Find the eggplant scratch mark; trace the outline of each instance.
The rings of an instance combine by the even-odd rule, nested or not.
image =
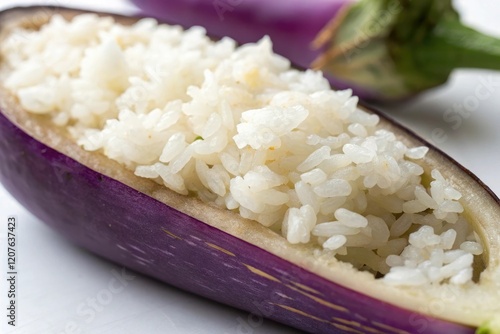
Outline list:
[[[207,246],[208,246],[221,252],[234,257],[236,256],[235,254],[219,246],[212,243],[206,242],[205,242]]]
[[[245,263],[242,264],[253,273],[260,276],[275,282],[281,283],[281,281],[275,277],[261,270],[247,264],[243,264]]]
[[[349,327],[349,326],[338,323],[332,322],[329,321],[315,316],[298,309],[286,305],[269,302],[271,305],[275,305],[292,312],[312,319],[320,322],[329,324],[345,332],[347,332],[359,334],[364,334],[363,332],[355,328]],[[361,326],[361,324],[358,325]]]
[[[268,287],[266,286],[268,285],[263,282],[258,280],[252,279],[252,281],[259,285],[266,287]]]
[[[303,316],[310,318],[314,320],[319,321],[325,323],[330,323],[328,320],[322,319],[315,316],[307,313],[303,311],[286,305],[274,303],[270,303],[270,304],[278,306],[284,309]]]
[[[358,313],[355,313],[354,316],[355,317],[358,319],[359,319],[364,322],[367,322],[368,320],[369,319],[363,316]]]
[[[291,283],[299,288],[308,292],[311,292],[320,295],[322,295],[322,293],[308,286],[304,285],[300,283],[291,281]]]
[[[356,329],[343,325],[342,324],[332,323],[333,326],[345,332],[347,332],[359,334],[364,334],[364,333]]]
[[[291,285],[285,285],[289,288],[306,296],[319,303],[320,304],[328,307],[341,312],[349,313],[349,309],[346,308],[339,305],[334,304],[318,297],[311,294],[305,292]]]
[[[129,244],[130,247],[135,250],[143,254],[146,254],[146,252],[138,247],[131,244]]]
[[[282,293],[278,292],[276,292],[277,295],[283,298],[289,299],[290,300],[294,300],[293,298],[286,295]]]
[[[360,327],[362,326],[361,323],[351,320],[349,320],[337,317],[333,317],[333,321],[334,320],[339,323],[342,323],[349,326],[356,327]]]
[[[379,331],[379,330],[372,327],[362,325],[361,328],[367,332],[373,333],[376,334],[386,334],[385,332]]]
[[[367,326],[364,325],[359,322],[352,320],[345,319],[337,317],[333,317],[332,319],[337,323],[339,323],[343,324],[347,326],[356,327],[361,329],[367,332],[378,334],[387,334],[375,328]]]
[[[230,279],[236,282],[240,283],[244,283],[244,282],[236,278],[232,277]]]
[[[394,333],[401,334],[411,334],[408,332],[385,324],[375,321],[371,321],[372,324],[383,329],[388,330]]]
[[[307,313],[303,311],[287,305],[273,303],[269,302],[269,304],[278,306],[286,310],[320,322],[331,325],[345,332],[360,334],[364,334],[364,332],[350,326],[339,323],[331,322],[327,320],[319,318],[311,314]],[[353,325],[362,329],[372,332],[374,331],[378,333],[382,333],[376,329],[364,326],[354,320],[352,325]],[[341,320],[345,323],[347,323],[347,320],[338,318],[337,320]]]
[[[175,239],[182,240],[183,240],[182,238],[165,229],[163,228],[162,227],[162,231],[166,233],[170,236]]]

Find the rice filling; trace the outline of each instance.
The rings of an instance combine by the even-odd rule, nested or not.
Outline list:
[[[85,13],[68,22],[57,14],[38,31],[17,30],[1,44],[3,85],[16,96],[21,106],[29,112],[49,116],[55,124],[66,127],[74,139],[86,150],[99,152],[123,164],[140,177],[151,179],[182,195],[195,196],[273,229],[293,244],[311,244],[317,256],[330,256],[352,264],[357,269],[369,271],[390,285],[473,284],[473,261],[483,253],[479,239],[462,215],[461,194],[435,169],[426,179],[420,163],[428,151],[428,147],[408,147],[392,133],[378,127],[379,117],[357,108],[358,99],[350,90],[334,91],[320,72],[292,68],[289,61],[273,52],[270,38],[264,38],[257,43],[238,46],[229,37],[213,42],[199,26],[185,31],[175,26],[159,25],[153,19],[144,19],[131,26],[119,25],[111,19]]]

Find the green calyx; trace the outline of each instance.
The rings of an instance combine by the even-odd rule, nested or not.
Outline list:
[[[500,318],[496,318],[492,320],[487,322],[478,328],[475,333],[478,334],[500,334]]]
[[[314,43],[315,47],[326,47],[326,51],[313,63],[313,67],[320,69],[354,86],[363,88],[382,100],[400,99],[445,83],[453,69],[460,67],[468,67],[500,69],[500,40],[480,33],[463,25],[450,0],[362,0],[352,5],[347,5],[322,31]]]

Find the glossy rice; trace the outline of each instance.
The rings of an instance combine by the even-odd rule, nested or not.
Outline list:
[[[23,108],[32,113],[45,115],[62,127],[86,150],[100,152],[132,169],[137,176],[151,179],[180,194],[194,196],[269,227],[294,244],[306,243],[314,245],[318,256],[335,257],[361,270],[370,271],[391,285],[472,284],[474,258],[484,252],[477,237],[462,215],[461,194],[436,170],[423,179],[424,170],[420,164],[429,149],[425,147],[408,147],[388,131],[378,128],[379,117],[357,108],[358,99],[349,91],[333,91],[320,72],[294,70],[287,59],[273,53],[271,41],[266,37],[257,43],[240,46],[228,38],[213,42],[199,26],[185,31],[178,27],[159,25],[153,19],[144,19],[131,26],[121,26],[110,19],[86,14],[75,17],[70,23],[57,14],[39,31],[18,30],[0,46],[4,65],[2,74],[5,87],[15,95]]]

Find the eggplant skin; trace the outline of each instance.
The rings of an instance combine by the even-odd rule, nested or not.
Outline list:
[[[248,318],[245,325],[239,324],[243,332],[258,325],[260,317],[268,318],[311,333],[443,333],[467,334],[474,333],[474,328],[431,317],[392,305],[339,285],[221,230],[177,210],[115,179],[102,174],[37,140],[44,129],[30,136],[24,129],[32,127],[18,125],[20,117],[15,116],[17,109],[2,91],[0,82],[0,168],[0,181],[15,198],[38,218],[78,245],[94,253],[126,267],[182,289],[249,312],[255,316]],[[41,7],[32,7],[25,9],[17,9],[17,15],[31,13]],[[44,124],[33,118],[36,128]],[[58,8],[57,13],[64,13],[65,9]],[[83,155],[91,153],[78,153],[73,156]],[[119,21],[124,18],[113,16]]]

